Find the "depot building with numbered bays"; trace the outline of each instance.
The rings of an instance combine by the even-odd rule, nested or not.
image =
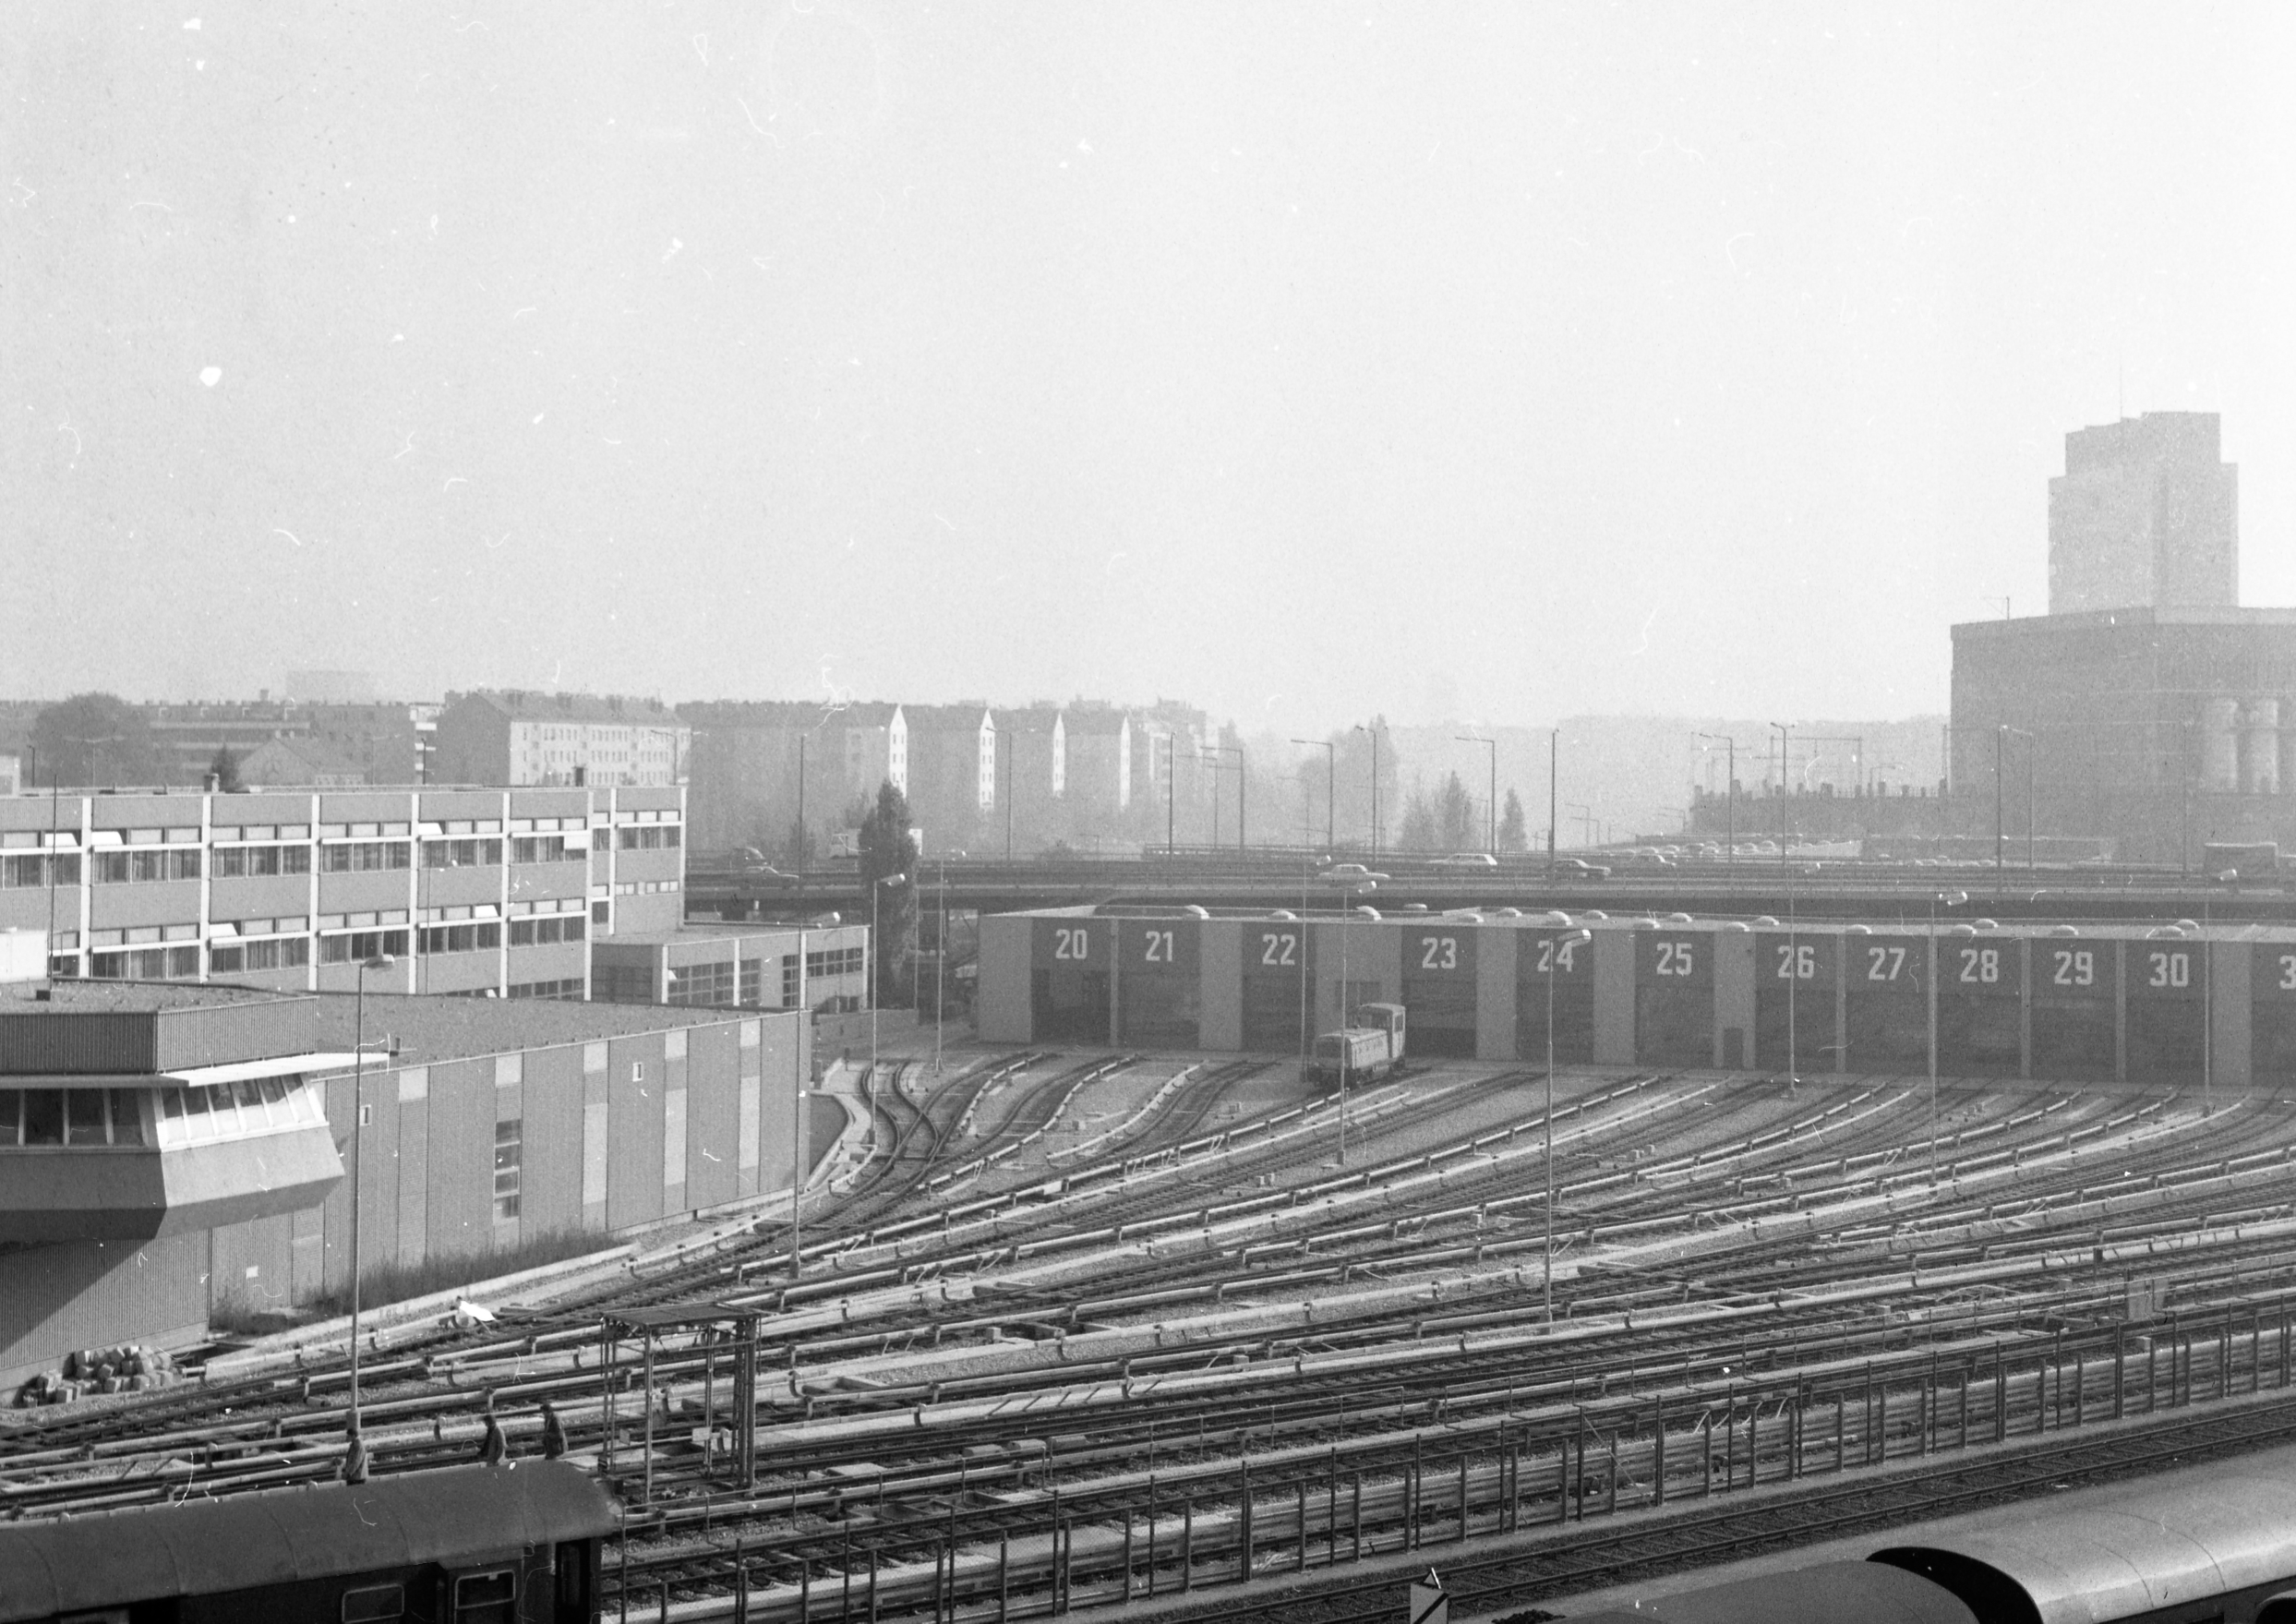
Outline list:
[[[1924,1074],[1929,1064],[1929,966],[1936,959],[1938,1069],[1948,1077],[2170,1086],[2202,1082],[2230,1089],[2296,1088],[2296,928],[2014,925],[1968,920],[1966,905],[1941,917],[1933,938],[1926,919],[1866,924],[1520,914],[1511,909],[1381,917],[1080,908],[992,916],[980,922],[979,1020],[986,1041],[1300,1053],[1305,1038],[1340,1024],[1340,1010],[1379,1001],[1403,1004],[1413,1057],[1544,1062],[1551,1005],[1555,1058],[1563,1063],[1778,1072]]]

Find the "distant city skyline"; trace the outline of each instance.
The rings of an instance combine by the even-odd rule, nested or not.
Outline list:
[[[564,28],[552,11],[511,5],[475,28],[396,12],[240,21],[150,6],[19,10],[0,22],[9,408],[0,427],[0,695],[249,696],[296,671],[367,669],[391,696],[490,686],[713,697],[992,698],[1179,693],[1249,729],[1320,733],[1372,714],[1530,725],[1569,715],[1923,715],[1946,706],[1950,624],[2046,602],[2048,491],[2067,432],[2154,409],[2221,412],[2224,458],[2242,468],[2242,602],[2296,604],[2296,222],[2275,207],[2296,133],[2278,72],[2296,38],[2284,8],[1929,9],[1897,19],[1859,8],[1053,8],[999,17],[865,4],[797,13],[701,5]]]

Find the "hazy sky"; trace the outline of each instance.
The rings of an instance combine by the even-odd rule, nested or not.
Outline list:
[[[2296,208],[2295,8],[2272,6],[977,5],[172,6],[11,6],[0,34],[0,693],[248,694],[299,667],[364,667],[409,695],[489,683],[717,696],[1191,698],[1255,729],[1450,710],[1500,723],[1593,710],[1887,716],[1944,707],[1950,622],[2044,604],[2046,487],[2067,429],[2146,408],[2217,409],[2241,471],[2245,602],[2296,603]]]

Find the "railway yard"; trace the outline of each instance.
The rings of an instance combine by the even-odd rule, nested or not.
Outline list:
[[[1848,1075],[1810,1078],[1586,1067],[1557,1075],[1493,1062],[1433,1061],[1338,1099],[1307,1097],[1292,1059],[980,1048],[883,1062],[859,1080],[869,1123],[842,1172],[807,1202],[796,1269],[787,1217],[734,1221],[614,1258],[487,1322],[410,1320],[373,1334],[359,1372],[365,1441],[379,1474],[474,1459],[492,1415],[515,1459],[540,1453],[547,1400],[574,1457],[612,1479],[627,1519],[605,1566],[606,1617],[780,1619],[1037,1617],[1115,1604],[1316,1619],[1393,1617],[1401,1581],[1439,1561],[1460,1615],[1520,1613],[1615,1580],[2296,1438],[2290,1314],[2296,1296],[2296,1103],[2181,1090]],[[22,1518],[327,1478],[341,1467],[351,1379],[341,1333],[187,1354],[196,1379],[153,1392],[13,1413],[0,1434],[0,1505]]]

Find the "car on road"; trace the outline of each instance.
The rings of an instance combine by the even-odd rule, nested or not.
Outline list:
[[[1555,860],[1554,869],[1558,876],[1600,879],[1609,878],[1612,872],[1609,866],[1593,863],[1578,858],[1559,858]]]

